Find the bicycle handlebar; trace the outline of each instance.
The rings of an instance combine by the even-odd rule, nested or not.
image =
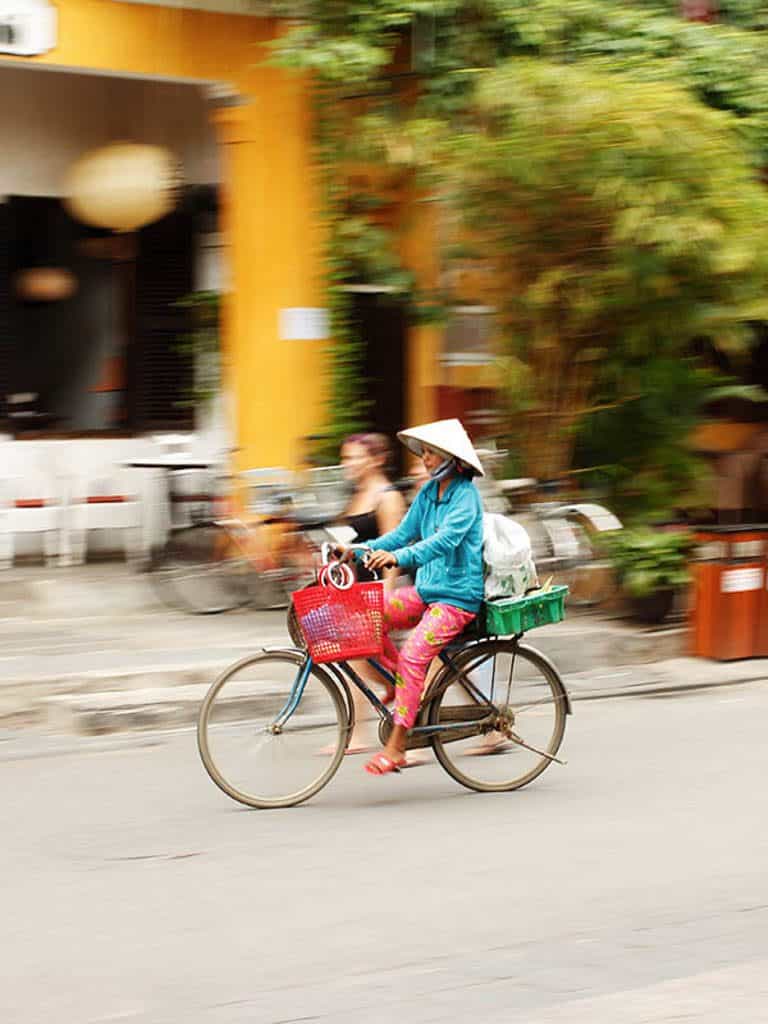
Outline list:
[[[332,542],[324,542],[321,547],[322,558],[325,565],[332,561],[340,562],[340,560],[332,557],[328,557],[332,551],[338,548],[342,548],[348,552],[362,551],[369,552],[371,551],[367,544],[354,543],[350,544],[344,544]]]
[[[337,547],[345,547],[347,551],[361,551],[370,552],[370,548],[364,544],[337,545],[326,541],[321,547],[321,556],[323,565],[320,571],[322,580],[323,572],[328,583],[340,590],[348,589],[354,581],[354,573],[348,566],[346,562],[330,557],[332,550]],[[374,579],[379,579],[379,574],[371,570]],[[333,578],[335,573],[338,578]]]

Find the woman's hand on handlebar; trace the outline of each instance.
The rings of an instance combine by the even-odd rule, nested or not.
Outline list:
[[[380,550],[373,550],[364,561],[367,569],[374,571],[380,571],[396,567],[398,562],[395,557],[391,552]]]
[[[367,569],[377,572],[396,567],[397,563],[396,558],[390,552],[379,550],[370,550],[364,545],[353,545],[347,546],[336,544],[329,550],[334,559],[341,564],[347,564],[359,557]]]
[[[366,544],[355,544],[345,545],[337,543],[329,546],[329,554],[337,561],[346,564],[358,558],[365,563],[370,551]]]

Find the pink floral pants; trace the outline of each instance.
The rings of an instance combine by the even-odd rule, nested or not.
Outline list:
[[[411,728],[417,716],[428,669],[433,658],[475,618],[474,613],[443,603],[427,605],[420,598],[415,587],[404,587],[385,595],[384,626],[386,633],[382,663],[395,674],[396,696],[393,716],[395,724]],[[399,652],[388,635],[392,631],[412,629]]]

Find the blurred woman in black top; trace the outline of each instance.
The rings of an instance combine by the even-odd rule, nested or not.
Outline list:
[[[356,531],[356,541],[363,542],[374,539],[395,528],[405,515],[405,504],[402,496],[393,485],[388,473],[392,449],[387,436],[376,433],[361,433],[350,436],[342,443],[341,462],[346,478],[354,489],[342,521]],[[355,728],[347,749],[348,754],[365,752],[370,749],[365,737],[362,720],[370,710],[368,703],[357,688],[353,686],[356,716]],[[383,683],[367,662],[353,662],[353,667],[369,683]],[[384,586],[388,589],[394,586],[397,578],[397,569],[384,572]],[[389,687],[385,700],[390,701],[394,695]]]

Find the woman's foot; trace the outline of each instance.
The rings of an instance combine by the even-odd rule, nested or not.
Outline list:
[[[402,726],[395,726],[392,731],[387,743],[381,752],[373,757],[365,766],[365,770],[371,774],[380,775],[399,770],[407,765],[406,756],[406,744],[407,730]]]
[[[404,756],[400,757],[388,755],[385,751],[381,751],[365,764],[365,771],[370,774],[375,775],[383,775],[395,772],[400,772],[407,764]]]
[[[371,774],[380,775],[399,770],[406,765],[407,727],[400,725],[395,725],[383,750],[372,758],[365,766],[365,770]]]
[[[399,750],[392,752],[386,748],[380,752],[380,755],[388,761],[398,765],[398,769],[416,767],[429,763],[429,757],[427,753],[421,750],[417,751],[412,750],[400,752]],[[368,772],[370,765],[377,760],[374,757],[365,767]],[[382,772],[375,771],[371,771],[372,774],[382,774]]]

